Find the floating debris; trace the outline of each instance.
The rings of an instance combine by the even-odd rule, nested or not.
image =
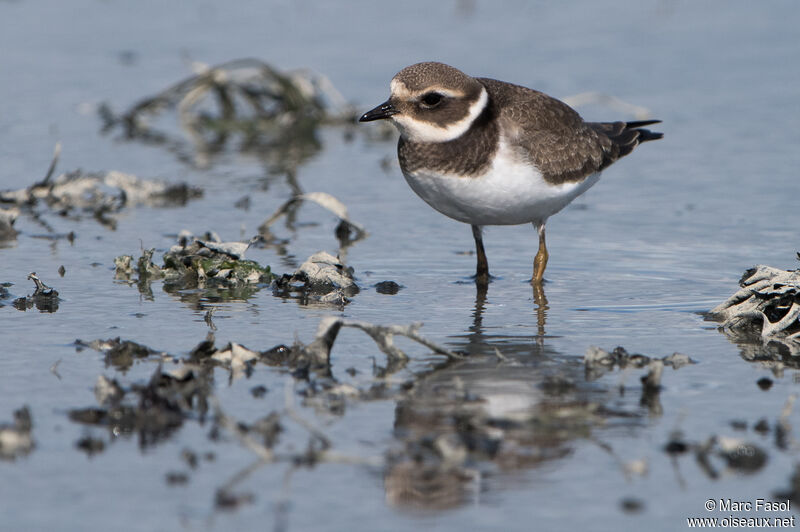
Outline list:
[[[766,377],[761,377],[763,378],[758,379],[757,383],[756,383],[761,390],[766,391],[770,389],[773,385],[774,381],[773,380]]]
[[[643,511],[645,507],[645,503],[640,499],[632,497],[625,497],[620,501],[620,505],[622,510],[627,513],[637,513]]]
[[[164,256],[164,265],[162,272],[165,278],[165,289],[172,290],[186,288],[202,288],[206,286],[233,287],[250,284],[269,284],[273,277],[269,266],[263,267],[254,261],[242,259],[251,242],[222,242],[216,237],[203,240],[195,238],[188,239],[184,237],[180,243],[173,246]]]
[[[228,490],[219,489],[215,496],[215,505],[217,509],[231,511],[235,510],[244,505],[251,504],[255,501],[255,496],[251,493],[234,493]]]
[[[240,375],[245,371],[249,370],[252,366],[260,357],[260,353],[251,350],[235,342],[230,342],[223,348],[212,353],[209,358],[226,366],[231,370],[232,376],[236,377]]]
[[[120,126],[125,137],[162,145],[201,166],[206,166],[210,156],[221,151],[233,136],[239,137],[243,151],[259,152],[277,159],[273,165],[283,169],[291,169],[320,149],[315,130],[323,124],[351,124],[357,115],[326,77],[306,71],[282,72],[259,60],[250,58],[231,61],[214,66],[194,63],[196,74],[151,97],[143,99],[121,115],[115,115],[108,105],[100,106],[100,116],[105,121],[104,132]],[[157,125],[149,123],[167,110],[177,112],[177,120]],[[174,132],[177,123],[191,142],[193,153],[185,153],[186,140]]]
[[[710,317],[722,322],[721,330],[727,334],[737,343],[756,340],[763,348],[754,352],[742,353],[745,358],[761,359],[770,358],[779,361],[788,362],[791,367],[800,367],[794,360],[800,351],[800,270],[783,270],[763,265],[759,265],[746,271],[739,282],[741,289],[725,301],[709,312]]]
[[[175,434],[184,423],[210,420],[209,439],[218,445],[235,440],[255,454],[259,460],[236,473],[215,492],[215,507],[229,510],[254,502],[260,491],[241,485],[252,471],[267,464],[285,464],[285,489],[292,471],[328,462],[365,465],[381,468],[388,500],[393,504],[429,508],[447,508],[462,505],[480,493],[484,476],[532,467],[571,455],[576,440],[597,442],[596,429],[618,414],[628,419],[641,417],[640,411],[616,413],[595,399],[606,395],[602,385],[585,383],[582,367],[571,364],[554,372],[554,364],[519,364],[512,355],[468,357],[436,344],[419,335],[420,325],[379,325],[332,316],[322,319],[310,344],[277,345],[261,352],[232,341],[218,348],[211,333],[184,356],[171,355],[120,339],[78,343],[108,352],[129,351],[132,360],[159,364],[146,384],[131,384],[104,376],[98,377],[94,392],[98,405],[70,410],[70,420],[109,431],[106,438],[98,438],[95,432],[77,444],[87,453],[102,452],[114,438],[138,436],[141,447],[153,446]],[[347,455],[337,452],[333,440],[293,407],[298,396],[305,408],[331,416],[341,415],[349,403],[391,398],[397,401],[393,425],[399,446],[380,456]],[[274,407],[275,392],[257,404],[270,406],[259,419],[242,421],[224,412],[214,392],[220,368],[229,371],[228,385],[234,386],[236,377],[253,378],[257,364],[287,368],[284,408]],[[363,330],[387,357],[387,369],[373,367],[374,378],[364,387],[365,372],[344,370],[354,382],[337,382],[332,366],[333,347],[343,327]],[[402,335],[444,357],[434,367],[405,380],[407,355],[394,342]],[[628,355],[616,350],[617,363],[634,361],[651,370],[647,386],[657,392],[660,386],[655,367],[685,363],[688,357],[673,356],[662,359]],[[648,463],[626,456],[617,457],[609,445],[598,443],[615,458],[624,476],[645,475]],[[198,455],[191,451],[183,457],[187,467],[173,467],[167,481],[181,484],[190,477],[180,470],[197,467]],[[712,458],[728,462],[731,449],[717,443]],[[264,397],[266,386],[249,384],[250,396]],[[297,426],[307,432],[307,445],[297,445]],[[729,468],[758,467],[739,463],[731,455]],[[697,450],[699,444],[684,444],[688,450]]]
[[[75,345],[78,350],[88,348],[104,353],[106,364],[124,372],[132,366],[135,360],[146,360],[171,361],[177,365],[168,373],[178,379],[183,379],[198,367],[210,368],[221,366],[231,370],[236,377],[257,363],[293,368],[318,369],[330,367],[331,350],[341,327],[354,328],[364,331],[390,360],[404,362],[409,357],[394,344],[394,336],[404,336],[430,349],[435,353],[454,360],[464,359],[463,354],[455,353],[424,338],[418,332],[422,324],[414,324],[406,326],[392,325],[386,326],[328,316],[320,321],[314,340],[307,345],[298,341],[291,347],[279,345],[263,351],[255,351],[235,342],[230,342],[222,348],[215,347],[215,338],[212,332],[191,351],[186,359],[164,353],[135,342],[116,338],[108,340],[96,340],[88,342],[76,340]],[[98,403],[104,405],[119,403],[125,393],[116,381],[100,376],[95,387],[95,392]]]
[[[743,431],[747,430],[747,422],[744,420],[739,419],[735,419],[730,421],[731,428],[738,431]]]
[[[321,206],[334,214],[340,221],[335,232],[343,248],[366,237],[367,233],[364,227],[350,218],[346,206],[339,200],[330,194],[322,192],[312,192],[295,195],[283,204],[258,227],[259,233],[267,240],[273,238],[269,228],[279,219],[284,216],[293,215],[297,206],[304,201],[310,201]]]
[[[120,397],[115,391],[115,399],[111,401],[101,393],[99,398],[104,400],[99,407],[73,409],[69,411],[69,416],[72,421],[88,425],[106,427],[112,437],[137,434],[139,438],[139,443],[142,448],[151,446],[164,440],[181,427],[185,419],[190,417],[202,419],[208,409],[206,399],[210,389],[209,375],[200,368],[184,366],[164,372],[160,363],[146,385],[134,385],[127,389],[119,388]]]
[[[154,248],[146,250],[142,250],[142,255],[134,262],[133,256],[129,255],[118,256],[114,259],[115,269],[115,279],[137,285],[140,293],[149,300],[153,300],[153,295],[151,287],[151,282],[162,278],[162,273],[161,268],[153,263],[152,258],[155,252]],[[132,280],[134,272],[139,276]]]
[[[164,354],[138,343],[118,338],[107,340],[95,340],[88,342],[80,340],[75,340],[75,346],[78,351],[87,348],[104,353],[105,364],[123,372],[129,369],[137,359],[144,359],[157,354],[162,355]],[[109,395],[118,395],[119,391],[114,391],[115,381],[106,382],[103,376],[104,381],[97,384],[95,390],[98,403],[105,404]],[[97,387],[101,388],[99,393]]]
[[[312,356],[315,361],[324,361],[328,364],[333,343],[341,327],[357,328],[365,332],[372,338],[383,353],[387,355],[390,361],[404,361],[408,359],[407,355],[394,344],[394,336],[404,336],[430,349],[436,354],[443,355],[452,360],[460,360],[465,358],[464,354],[454,352],[436,344],[419,335],[418,331],[423,324],[419,323],[406,326],[393,325],[389,326],[374,325],[369,323],[333,317],[322,318],[319,324],[315,340],[306,349]]]
[[[762,434],[766,434],[769,432],[770,428],[768,420],[764,418],[762,418],[753,426],[753,430],[757,432]]]
[[[95,390],[95,397],[98,404],[102,406],[118,404],[124,395],[124,391],[119,384],[116,379],[109,379],[101,374],[96,381]]]
[[[664,447],[664,451],[669,455],[674,456],[681,455],[687,453],[690,449],[690,444],[685,441],[681,433],[677,432],[672,434],[670,440]]]
[[[54,363],[50,366],[50,371],[57,379],[61,380],[61,376],[58,372],[58,367],[62,360],[61,358]]]
[[[647,367],[651,369],[646,386],[652,384],[660,387],[661,370],[657,370],[651,365],[655,361],[661,362],[662,366],[669,366],[676,370],[683,366],[696,363],[687,355],[677,352],[659,359],[655,359],[645,355],[628,353],[623,347],[618,347],[610,352],[595,346],[591,346],[584,356],[587,379],[592,380],[596,379],[615,368],[624,369],[629,367],[639,369]]]
[[[102,439],[89,436],[84,436],[77,441],[75,445],[78,449],[83,451],[90,457],[95,454],[99,454],[105,450],[105,443]]]
[[[750,473],[760,470],[767,463],[767,455],[765,451],[756,445],[737,438],[723,437],[717,437],[716,442],[717,452],[720,457],[724,458],[730,468],[739,472]]]
[[[11,460],[15,460],[20,457],[28,455],[34,449],[34,442],[31,434],[32,430],[32,421],[30,412],[26,406],[14,411],[14,422],[11,424],[0,424],[0,459]]]
[[[382,281],[374,285],[376,292],[381,294],[388,295],[394,295],[398,293],[398,292],[404,287],[393,281]]]
[[[645,392],[650,393],[654,393],[660,391],[661,387],[661,381],[664,365],[664,361],[658,359],[652,360],[648,366],[648,373],[644,376],[640,378]]]
[[[250,247],[250,242],[225,242],[205,241],[197,239],[194,241],[201,247],[206,248],[219,255],[225,255],[235,260],[239,260],[243,258],[246,251]],[[180,251],[185,251],[185,248]]]
[[[659,416],[664,412],[660,401],[661,383],[664,367],[669,366],[676,369],[695,362],[685,354],[675,352],[671,355],[660,358],[653,358],[640,354],[630,354],[622,347],[618,347],[610,352],[592,345],[584,356],[585,376],[587,381],[595,380],[616,367],[623,371],[628,368],[641,369],[647,368],[647,373],[640,379],[642,384],[640,405],[647,408],[651,416]]]
[[[768,460],[768,453],[760,446],[742,438],[712,435],[702,441],[696,442],[687,442],[682,433],[675,432],[668,443],[664,447],[664,451],[675,460],[681,455],[691,452],[701,470],[712,480],[720,478],[722,469],[737,473],[750,474],[760,471],[766,464]],[[769,430],[768,423],[763,419],[753,426],[756,433],[766,434]],[[733,427],[741,431],[746,429],[746,422],[739,422],[745,425],[741,427]]]
[[[141,293],[152,296],[150,281],[164,279],[164,290],[171,293],[189,289],[200,289],[212,291],[222,299],[245,298],[253,293],[257,285],[268,285],[274,278],[269,266],[262,266],[256,262],[241,258],[251,242],[222,242],[214,234],[207,234],[207,238],[202,240],[183,233],[179,238],[179,243],[173,246],[163,255],[163,266],[156,265],[153,261],[154,249],[144,250],[141,257],[135,261],[131,254],[114,258],[116,279],[137,284]]]
[[[286,274],[275,280],[275,293],[280,296],[291,297],[294,293],[304,305],[313,302],[343,306],[349,302],[351,297],[357,294],[360,290],[353,277],[353,269],[344,265],[338,258],[323,250],[312,255],[298,268],[294,274]]]
[[[199,461],[198,456],[195,452],[188,448],[181,451],[181,458],[187,465],[191,469],[195,470],[198,466]]]
[[[46,285],[38,278],[34,271],[27,276],[28,280],[32,280],[36,286],[34,294],[14,300],[13,304],[16,309],[21,311],[25,311],[35,307],[41,312],[52,313],[58,311],[60,299],[58,292],[53,288]]]
[[[265,396],[268,391],[267,387],[263,385],[259,385],[252,387],[250,390],[251,395],[255,398],[262,398]]]
[[[171,486],[183,485],[188,483],[189,477],[187,473],[175,471],[170,472],[166,473],[165,478],[167,484]]]
[[[44,204],[50,212],[75,219],[80,219],[85,215],[89,215],[110,228],[115,228],[116,222],[112,215],[127,207],[142,205],[160,207],[185,205],[189,201],[202,195],[202,190],[183,183],[171,184],[160,181],[141,179],[135,176],[116,171],[102,172],[85,172],[78,170],[61,175],[51,180],[49,175],[43,180],[23,189],[0,191],[0,203],[12,204],[35,217],[41,216],[41,211],[36,207]]]
[[[291,347],[279,345],[265,351],[256,352],[234,343],[231,343],[219,350],[214,347],[214,337],[212,333],[192,351],[190,358],[195,361],[209,359],[220,363],[234,371],[239,371],[257,362],[275,366],[285,366],[293,369],[314,370],[330,368],[330,358],[333,345],[342,327],[355,328],[366,332],[391,362],[405,362],[409,357],[394,344],[394,336],[404,336],[430,349],[435,353],[456,360],[464,359],[463,355],[455,353],[424,338],[417,332],[422,324],[414,324],[407,326],[392,325],[388,326],[376,325],[364,322],[344,319],[330,316],[322,319],[319,324],[313,341],[307,345],[298,341]]]

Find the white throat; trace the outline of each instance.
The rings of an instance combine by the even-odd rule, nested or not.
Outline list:
[[[488,95],[486,89],[482,86],[479,99],[470,106],[467,115],[457,122],[443,127],[427,122],[416,120],[401,113],[393,116],[392,119],[403,137],[412,142],[446,142],[456,139],[468,131],[472,124],[484,110],[488,102]]]

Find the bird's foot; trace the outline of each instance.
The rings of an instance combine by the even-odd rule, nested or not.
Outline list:
[[[487,272],[479,272],[469,278],[474,281],[476,285],[485,286],[489,284],[489,283],[497,278],[491,275]]]

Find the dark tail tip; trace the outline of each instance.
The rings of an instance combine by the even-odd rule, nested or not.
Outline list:
[[[660,120],[644,120],[642,121],[636,121],[626,122],[626,129],[634,129],[663,122]]]
[[[661,120],[644,120],[642,121],[636,121],[626,122],[625,126],[625,130],[628,131],[634,130],[638,133],[638,137],[636,139],[639,143],[663,138],[663,133],[651,131],[647,129],[640,129],[646,126],[661,123]]]
[[[643,129],[638,129],[639,135],[638,139],[639,143],[653,140],[657,140],[663,138],[663,133],[659,132],[653,132],[649,130]]]

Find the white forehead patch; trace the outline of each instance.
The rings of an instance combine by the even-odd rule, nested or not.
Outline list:
[[[404,137],[413,142],[445,142],[453,140],[467,132],[472,124],[483,111],[488,103],[488,95],[486,89],[482,87],[479,99],[470,105],[467,115],[457,122],[441,127],[429,122],[417,120],[402,113],[395,114],[391,118]],[[408,91],[405,85],[399,82],[395,86],[395,80],[392,80],[392,95],[396,94],[395,89]]]
[[[390,83],[390,91],[392,96],[396,96],[400,98],[405,99],[410,98],[411,94],[404,83],[395,78],[393,78]]]
[[[390,83],[390,89],[392,97],[406,101],[411,101],[419,99],[425,94],[432,92],[436,92],[451,98],[461,98],[465,96],[465,92],[452,90],[439,85],[432,85],[422,90],[416,91],[412,91],[400,80],[393,78]]]

